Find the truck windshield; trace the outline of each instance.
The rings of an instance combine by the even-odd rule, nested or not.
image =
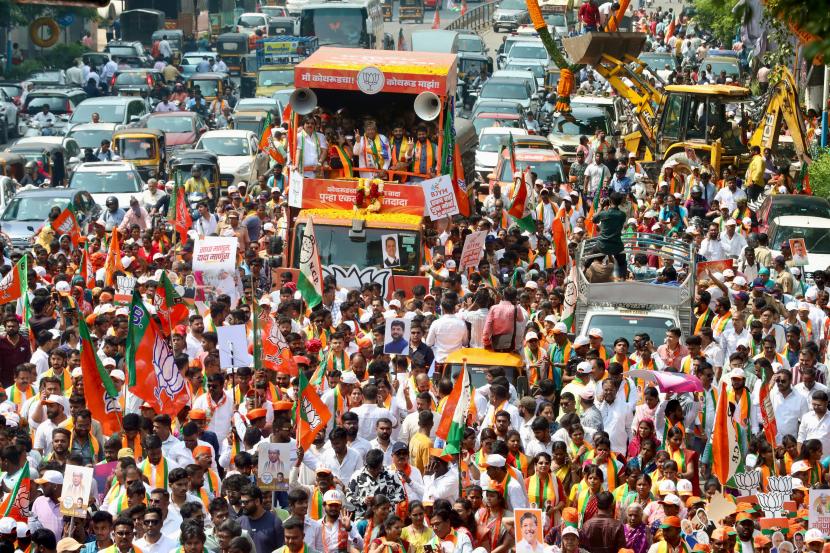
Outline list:
[[[365,241],[353,241],[349,238],[348,227],[315,223],[314,228],[323,267],[337,265],[345,268],[355,265],[362,269],[368,267],[382,268],[384,251],[382,246],[384,239],[390,235],[396,235],[398,240],[400,266],[393,269],[394,274],[409,275],[418,275],[421,247],[420,238],[417,232],[392,229],[366,228]],[[301,223],[296,226],[293,266],[299,267],[300,242],[305,224]]]
[[[366,9],[346,9],[339,5],[335,7],[303,10],[301,17],[301,28],[300,36],[307,37],[314,36],[318,38],[320,46],[329,45],[334,45],[356,47],[369,47],[366,26]]]
[[[636,314],[624,314],[597,314],[592,316],[587,320],[585,328],[602,328],[605,336],[624,337],[632,344],[635,334],[647,333],[655,342],[662,342],[667,329],[677,325],[671,318]]]

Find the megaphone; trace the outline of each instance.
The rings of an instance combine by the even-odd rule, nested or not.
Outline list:
[[[439,97],[436,94],[426,91],[419,94],[414,101],[414,111],[419,118],[425,121],[431,121],[439,116],[441,109],[441,105]]]
[[[313,90],[306,88],[299,88],[292,93],[289,99],[289,104],[294,112],[300,115],[305,115],[310,113],[317,107],[317,97]]]

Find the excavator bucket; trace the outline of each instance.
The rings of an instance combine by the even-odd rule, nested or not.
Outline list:
[[[590,32],[576,37],[562,38],[562,45],[573,63],[594,65],[599,61],[603,54],[607,54],[617,59],[622,60],[626,54],[636,58],[642,50],[647,37],[644,33],[628,32],[616,32],[612,33],[600,32]]]

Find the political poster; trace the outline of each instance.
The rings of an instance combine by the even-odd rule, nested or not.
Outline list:
[[[824,535],[830,534],[830,490],[815,489],[811,489],[809,495],[809,519],[808,528],[818,528]]]
[[[293,446],[289,443],[281,443],[263,442],[258,445],[257,450],[257,478],[259,487],[265,491],[288,491],[289,474],[292,466],[292,459],[291,450]]]
[[[63,483],[59,500],[60,512],[64,515],[74,517],[86,518],[94,471],[92,467],[87,467],[75,465],[66,465]]]
[[[218,295],[227,294],[231,299],[231,309],[235,308],[240,298],[241,285],[239,281],[239,274],[236,268],[238,241],[237,237],[204,237],[195,241],[192,262],[194,274],[197,284],[204,291],[204,300],[210,304]]]
[[[452,184],[451,178],[448,174],[422,181],[421,184],[424,194],[426,213],[433,221],[446,218],[459,213],[459,209]]]
[[[471,267],[476,270],[484,254],[484,247],[487,234],[487,231],[477,231],[471,233],[465,238],[459,265],[459,271],[463,272],[466,268]]]

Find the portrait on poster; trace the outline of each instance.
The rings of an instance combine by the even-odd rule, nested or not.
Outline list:
[[[287,491],[289,474],[291,467],[291,444],[287,443],[260,443],[257,448],[258,456],[258,473],[257,478],[260,488],[266,491]]]
[[[541,509],[516,509],[514,516],[516,531],[516,553],[542,553],[547,550],[542,536],[543,526],[542,513]]]
[[[384,344],[384,354],[409,355],[409,341],[411,320],[402,318],[392,318],[386,320],[386,326]]]
[[[808,258],[808,254],[804,238],[789,238],[789,243],[792,255],[792,261],[794,266],[800,267],[808,265],[809,261]]]
[[[383,267],[388,268],[393,268],[401,265],[400,258],[398,240],[397,234],[387,234],[381,236],[381,242],[383,250],[382,254],[383,260]]]
[[[94,468],[72,465],[66,465],[64,478],[59,501],[60,508],[60,512],[64,515],[75,517],[86,518],[94,473]]]

